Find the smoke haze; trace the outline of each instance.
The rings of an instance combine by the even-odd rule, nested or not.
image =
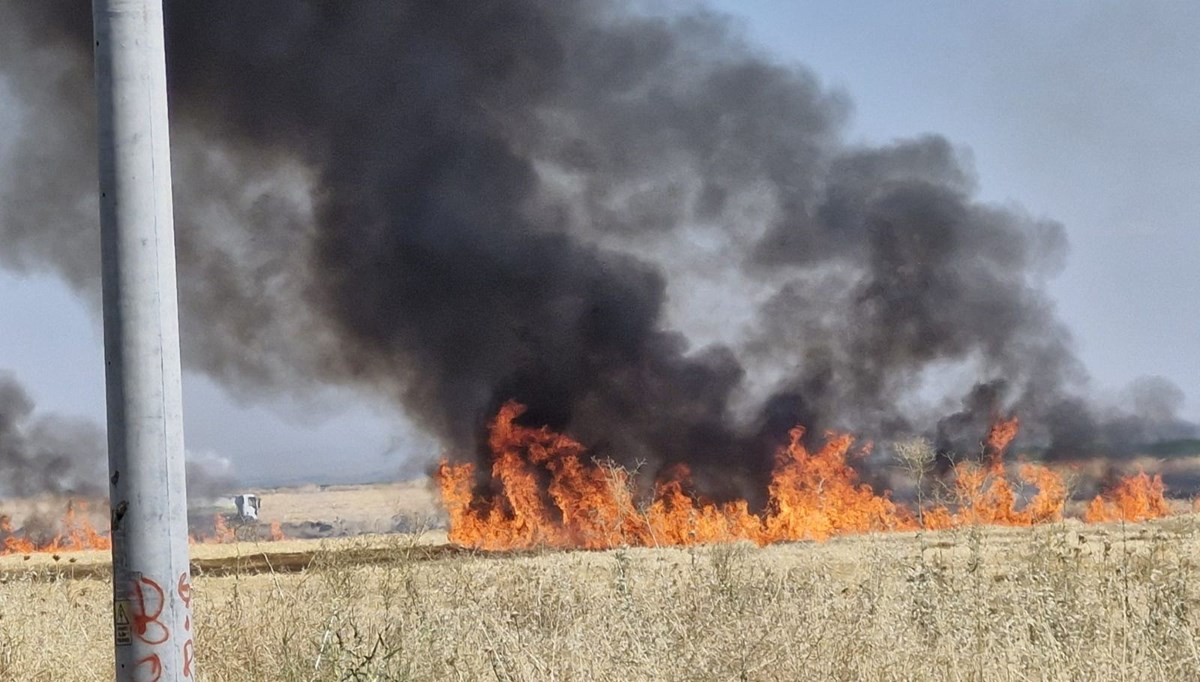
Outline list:
[[[104,491],[106,460],[103,431],[89,421],[36,413],[33,400],[11,374],[0,370],[0,495],[13,495],[31,492],[70,493],[93,496]]]
[[[527,421],[568,430],[599,453],[627,463],[692,464],[703,486],[731,493],[762,480],[774,448],[793,424],[845,429],[876,439],[926,432],[946,451],[971,452],[994,417],[1017,413],[1027,436],[1053,456],[1124,452],[1147,440],[1190,433],[1177,417],[1179,389],[1159,380],[1140,383],[1122,406],[1099,404],[1043,285],[1063,266],[1068,247],[1061,224],[979,201],[967,153],[936,134],[864,148],[843,141],[849,101],[802,67],[780,65],[745,43],[724,17],[697,8],[672,18],[647,15],[622,1],[463,0],[340,3],[290,0],[168,2],[168,37],[184,362],[247,397],[338,383],[389,399],[457,454],[475,452],[484,422],[508,399],[528,404]],[[52,270],[87,298],[98,301],[90,15],[86,3],[45,0],[0,7],[0,79],[21,107],[0,180],[0,265],[21,271]]]
[[[90,497],[106,494],[107,456],[105,433],[99,425],[90,420],[39,411],[30,395],[11,373],[0,370],[0,497],[45,493]],[[231,491],[234,485],[233,469],[229,461],[213,453],[189,453],[186,458],[186,475],[189,496],[198,499],[211,499]]]

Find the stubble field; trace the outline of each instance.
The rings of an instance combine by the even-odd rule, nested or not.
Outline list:
[[[1196,563],[1200,556],[1200,521],[1193,515],[1140,524],[1087,526],[1071,521],[1025,528],[969,527],[940,532],[869,534],[816,543],[570,552],[474,553],[450,547],[440,532],[194,547],[194,587],[200,679],[214,681],[455,680],[1194,680],[1200,665],[1200,594]],[[68,555],[0,558],[0,681],[112,680],[110,587],[104,551]],[[316,508],[315,497],[296,501],[295,513]],[[278,497],[274,513],[287,514],[288,502]],[[264,517],[273,506],[270,495],[264,497]]]

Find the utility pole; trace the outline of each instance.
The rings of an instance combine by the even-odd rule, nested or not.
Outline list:
[[[195,678],[182,415],[181,374],[162,0],[93,0],[98,128],[103,305],[112,538],[116,680],[178,682]]]

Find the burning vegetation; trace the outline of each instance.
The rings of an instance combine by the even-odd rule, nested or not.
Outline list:
[[[88,509],[86,503],[79,501],[71,501],[58,525],[60,529],[47,539],[39,539],[32,537],[27,533],[15,532],[8,516],[0,515],[0,555],[11,554],[27,554],[37,552],[56,553],[87,550],[105,550],[111,548],[111,541],[107,533],[97,529],[88,518]]]
[[[1112,521],[1139,521],[1163,517],[1170,513],[1164,494],[1165,487],[1160,474],[1150,477],[1144,471],[1138,474],[1124,479],[1118,482],[1108,495],[1095,497],[1088,506],[1084,519],[1090,523],[1096,523]]]
[[[1003,459],[1018,424],[995,416],[1021,414],[1023,433],[1053,465],[1079,457],[1123,458],[1156,441],[1196,437],[1196,426],[1182,417],[1183,391],[1162,378],[1137,379],[1114,405],[1099,400],[1045,286],[1069,253],[1065,226],[1012,205],[986,201],[966,149],[933,132],[871,145],[849,135],[850,100],[802,65],[781,62],[753,46],[733,20],[697,5],[660,15],[621,1],[469,0],[322,3],[167,0],[167,15],[183,361],[243,397],[313,396],[315,387],[336,386],[387,399],[405,419],[455,453],[479,453],[473,463],[443,464],[438,475],[457,543],[480,547],[679,544],[737,539],[766,543],[880,530],[1046,522],[1064,516],[1068,489],[1057,470]],[[88,301],[97,301],[92,26],[86,2],[0,3],[0,79],[21,110],[7,153],[22,171],[0,179],[0,268],[56,273]],[[896,501],[856,463],[853,433],[876,443],[922,433],[942,452],[972,452],[991,425],[982,463],[937,462],[947,499]],[[61,481],[59,433],[32,416],[32,403],[0,380],[0,474],[59,491],[102,478],[87,473]],[[1143,518],[1166,511],[1156,480],[1136,477],[1093,504],[1088,519]]]
[[[0,514],[0,556],[17,554],[52,553],[56,554],[90,550],[110,550],[112,545],[109,531],[97,527],[92,520],[88,503],[81,500],[70,500],[61,518],[53,521],[28,523],[22,527],[15,527],[9,516]],[[249,537],[281,541],[288,538],[277,520],[262,528],[253,525],[253,533],[242,532],[239,526],[230,524],[224,515],[217,514],[213,516],[211,529],[194,530],[189,536],[190,544],[230,544]]]
[[[890,531],[941,530],[973,525],[1027,526],[1064,520],[1070,495],[1062,472],[1034,462],[1008,461],[1005,456],[1020,427],[1016,418],[996,420],[983,442],[983,460],[957,462],[938,483],[940,494],[905,504],[860,479],[857,465],[871,452],[871,443],[856,447],[852,436],[829,431],[819,448],[806,445],[804,427],[791,428],[787,442],[775,452],[764,503],[755,508],[747,499],[715,499],[702,493],[686,463],[666,467],[650,480],[611,461],[595,461],[581,442],[549,428],[522,425],[526,407],[512,401],[503,405],[488,427],[491,471],[481,472],[474,463],[442,462],[435,474],[449,518],[449,540],[460,545],[490,551],[541,547],[599,549],[627,546],[679,546],[747,541],[760,545],[794,541],[821,541],[835,536]],[[87,502],[71,500],[60,520],[31,522],[17,529],[7,516],[0,515],[0,555],[106,550],[112,546],[108,531],[95,526]],[[1082,515],[1083,522],[1143,521],[1171,514],[1161,476],[1139,473],[1117,481],[1088,504]],[[211,527],[194,529],[189,539],[194,544],[227,544],[248,537],[221,514],[213,515]],[[254,539],[279,541],[287,538],[278,521],[253,531]],[[907,464],[918,469],[933,464],[928,458]]]
[[[983,463],[961,462],[951,470],[951,504],[905,506],[861,481],[851,461],[871,446],[854,451],[852,436],[830,432],[821,448],[812,451],[803,444],[804,428],[792,428],[789,442],[777,451],[764,508],[753,511],[746,500],[714,501],[696,492],[687,466],[671,466],[656,478],[648,495],[639,495],[637,477],[615,464],[592,462],[580,442],[546,427],[533,428],[516,423],[526,408],[511,402],[503,406],[488,429],[493,468],[481,482],[475,464],[442,462],[436,474],[449,517],[451,542],[487,550],[544,547],[601,549],[622,546],[678,546],[746,540],[762,545],[786,541],[822,540],[839,535],[893,530],[944,529],[973,524],[1024,526],[1063,520],[1069,489],[1061,474],[1041,464],[1018,463],[1013,474],[1003,455],[1019,429],[1017,419],[996,421],[986,440],[986,459]],[[1169,515],[1162,479],[1141,474],[1124,480],[1090,503],[1084,521],[1145,520]]]
[[[298,3],[291,0],[168,0],[166,13],[183,357],[188,366],[246,397],[313,396],[315,386],[342,387],[389,401],[405,419],[453,452],[489,452],[479,437],[506,400],[526,404],[530,421],[570,435],[591,453],[657,472],[684,463],[695,481],[753,479],[762,495],[777,463],[771,456],[795,424],[886,442],[918,432],[949,453],[973,450],[995,414],[1021,414],[1024,435],[1047,448],[1043,459],[1128,455],[1146,443],[1196,435],[1180,413],[1184,393],[1163,378],[1138,380],[1115,406],[1100,400],[1044,285],[1066,262],[1065,226],[1012,205],[986,201],[966,149],[932,132],[877,145],[860,143],[849,133],[850,99],[804,66],[780,61],[752,45],[735,21],[694,3],[660,3],[668,13],[644,12],[621,0],[398,0],[387,3]],[[0,179],[0,269],[57,273],[88,301],[97,301],[92,25],[86,2],[0,3],[0,78],[22,114],[6,141],[15,172]],[[44,473],[29,452],[54,448],[26,439],[0,462],[27,477]],[[660,481],[688,491],[688,475],[680,468]],[[669,507],[670,489],[648,493]]]

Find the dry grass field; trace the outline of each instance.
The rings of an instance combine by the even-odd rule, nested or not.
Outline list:
[[[1179,517],[1137,525],[1084,526],[1072,521],[1029,528],[967,528],[940,532],[877,534],[763,548],[731,544],[700,548],[482,554],[452,549],[436,534],[198,547],[194,586],[201,679],[213,682],[373,680],[692,680],[1195,680],[1200,669],[1200,519]],[[102,552],[52,558],[0,558],[0,680],[40,681],[111,680],[110,589]]]
[[[264,522],[276,521],[286,525],[320,521],[340,525],[366,529],[370,532],[386,532],[397,518],[419,519],[434,514],[438,504],[435,492],[430,481],[424,479],[410,482],[361,485],[309,486],[258,491],[263,501],[261,516]]]

